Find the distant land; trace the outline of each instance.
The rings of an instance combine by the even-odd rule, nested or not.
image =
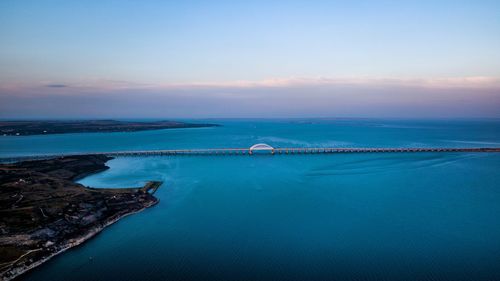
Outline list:
[[[159,202],[153,194],[162,182],[148,182],[144,187],[132,188],[95,189],[86,187],[73,181],[85,176],[108,169],[105,162],[113,158],[100,155],[84,155],[36,161],[30,161],[0,165],[0,281],[9,280],[41,264],[56,255],[91,238],[107,226],[129,214],[136,213]]]
[[[128,121],[106,120],[74,120],[70,121],[50,120],[35,120],[31,121],[0,121],[0,135],[9,136],[35,135],[73,133],[109,132],[128,132],[148,130],[170,129],[177,128],[188,128],[209,127],[220,126],[216,124],[190,123],[174,121],[154,121],[148,122]]]

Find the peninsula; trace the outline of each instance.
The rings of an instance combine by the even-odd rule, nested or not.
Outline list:
[[[91,238],[107,226],[125,216],[142,210],[159,202],[153,195],[162,182],[148,182],[144,187],[130,188],[97,189],[86,187],[73,181],[88,175],[108,169],[105,163],[112,158],[102,155],[83,155],[36,161],[30,161],[0,165],[0,281],[9,280],[41,264],[56,255]]]
[[[35,135],[52,134],[75,133],[106,132],[129,132],[147,130],[172,129],[177,128],[190,128],[209,127],[220,126],[215,124],[194,123],[190,123],[175,121],[151,121],[145,122],[133,121],[101,120],[74,120],[70,121],[52,120],[36,120],[32,121],[0,121],[0,135],[9,136]]]

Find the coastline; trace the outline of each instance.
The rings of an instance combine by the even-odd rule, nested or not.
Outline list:
[[[110,157],[87,155],[0,165],[1,192],[0,197],[0,231],[0,280],[5,281],[14,279],[71,248],[82,244],[122,218],[142,211],[157,204],[160,200],[152,195],[163,182],[151,181],[139,188],[98,189],[87,187],[74,182],[78,178],[108,169],[104,164]]]
[[[217,124],[199,123],[192,123],[173,121],[163,121],[139,122],[108,120],[76,120],[72,121],[50,120],[36,120],[16,121],[0,120],[0,136],[21,136],[44,135],[57,134],[80,133],[133,132],[151,130],[174,129],[194,128],[215,127],[221,126]]]
[[[143,211],[147,208],[151,207],[157,204],[159,200],[151,205],[139,210],[127,213],[106,222],[102,226],[96,227],[89,229],[87,233],[74,241],[70,241],[65,245],[61,245],[59,251],[51,254],[27,266],[21,266],[10,270],[9,273],[11,272],[14,274],[11,276],[2,277],[1,281],[8,281],[13,280],[19,276],[37,267],[50,260],[56,256],[63,253],[72,248],[80,245],[99,234],[101,232],[107,227],[117,222],[123,218]]]

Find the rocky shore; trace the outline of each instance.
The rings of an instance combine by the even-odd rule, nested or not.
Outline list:
[[[127,215],[136,213],[159,202],[153,195],[162,182],[148,182],[144,187],[111,189],[98,189],[90,188],[74,182],[78,178],[107,169],[106,163],[111,157],[99,155],[86,155],[0,165],[0,280],[9,280],[41,264],[54,256],[91,238],[107,226]]]

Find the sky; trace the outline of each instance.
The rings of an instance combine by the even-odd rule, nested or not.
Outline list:
[[[1,0],[0,5],[0,118],[28,119],[33,118],[155,118],[336,117],[445,118],[500,118],[500,1],[473,0],[395,1],[271,1],[138,1]]]

